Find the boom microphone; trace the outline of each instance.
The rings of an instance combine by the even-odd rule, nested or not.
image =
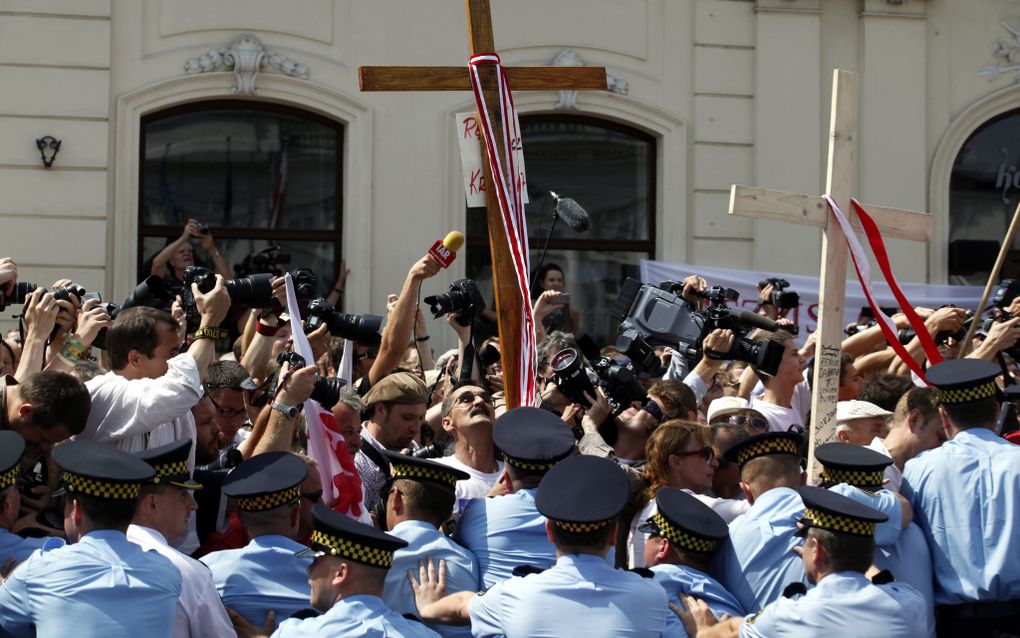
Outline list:
[[[779,324],[762,315],[749,311],[745,310],[739,312],[738,319],[739,322],[767,331],[774,332],[779,329]]]
[[[560,196],[551,190],[550,194],[556,201],[554,213],[564,220],[575,232],[582,233],[588,230],[591,224],[591,220],[589,215],[574,199]]]
[[[437,240],[429,250],[429,254],[436,258],[444,268],[448,267],[456,258],[456,252],[463,246],[465,239],[464,235],[459,231],[454,230],[450,232],[441,240]]]

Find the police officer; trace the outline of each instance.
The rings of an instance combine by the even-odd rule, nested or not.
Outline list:
[[[607,553],[614,544],[619,515],[628,500],[629,490],[627,477],[617,464],[607,459],[590,456],[574,456],[559,463],[543,478],[536,495],[536,506],[546,518],[546,532],[555,544],[558,558],[554,566],[542,572],[508,579],[479,594],[464,592],[444,597],[443,581],[434,578],[431,566],[418,572],[422,582],[414,584],[418,607],[424,618],[452,622],[471,622],[473,636],[504,636],[511,638],[537,636],[660,636],[664,629],[667,600],[665,591],[657,584],[632,572],[615,569],[606,562]]]
[[[390,534],[405,541],[407,546],[396,550],[392,565],[386,578],[383,599],[390,608],[401,614],[417,614],[413,590],[407,578],[408,570],[418,571],[419,561],[429,558],[445,563],[447,591],[452,593],[462,591],[477,592],[479,587],[479,573],[477,561],[474,555],[441,532],[439,528],[449,519],[456,501],[456,482],[468,479],[468,474],[451,466],[436,462],[388,452],[387,456],[391,469],[391,477],[385,488],[386,524]],[[470,637],[470,628],[444,625],[429,625],[441,635]]]
[[[716,550],[728,536],[728,528],[723,518],[697,498],[681,490],[663,487],[656,494],[656,513],[638,527],[639,531],[650,535],[644,549],[644,564],[650,566],[654,581],[664,587],[671,603],[680,604],[680,594],[695,596],[704,601],[718,619],[724,615],[743,616],[746,612],[738,600],[717,581],[706,573]],[[676,615],[671,613],[667,617],[667,624],[664,636],[685,638],[687,634]]]
[[[73,636],[100,637],[171,636],[176,603],[181,591],[181,575],[169,560],[153,552],[147,552],[125,538],[125,531],[134,515],[142,482],[155,475],[150,465],[110,446],[86,441],[74,441],[55,447],[51,456],[61,470],[66,493],[64,512],[66,534],[73,544],[39,550],[14,571],[0,589],[0,626],[5,636]]]
[[[532,407],[520,407],[508,411],[497,419],[493,429],[493,442],[506,459],[506,473],[503,481],[508,493],[502,496],[472,500],[463,511],[453,538],[474,553],[478,560],[483,588],[487,588],[511,576],[515,568],[524,565],[546,568],[556,562],[556,551],[545,530],[545,519],[536,509],[535,496],[538,485],[547,472],[574,450],[574,437],[570,428],[552,412]]]
[[[213,582],[211,573],[206,566],[171,546],[183,540],[187,534],[189,518],[196,506],[191,490],[203,488],[191,478],[187,464],[192,444],[190,438],[136,453],[135,456],[147,462],[157,474],[142,485],[138,508],[132,523],[127,529],[127,539],[145,549],[156,552],[170,560],[181,573],[182,589],[177,603],[172,636],[176,638],[190,638],[204,635],[217,636],[229,636],[233,629]]]
[[[939,635],[989,636],[998,630],[1016,634],[1016,620],[1020,615],[1020,492],[1020,448],[998,436],[994,430],[998,413],[996,378],[1001,370],[990,362],[974,359],[945,360],[931,368],[925,377],[936,389],[941,419],[949,441],[912,459],[905,465],[902,492],[914,508],[915,519],[931,547],[934,565],[936,614]]]
[[[910,585],[922,595],[926,604],[926,618],[930,635],[934,635],[934,615],[933,580],[931,555],[921,530],[912,521],[912,508],[901,495],[885,488],[885,471],[893,462],[892,458],[871,449],[846,443],[827,443],[816,448],[815,455],[822,468],[822,486],[885,514],[889,520],[876,524],[874,565],[879,569],[889,571],[897,581]]]
[[[0,431],[0,565],[13,558],[12,566],[16,566],[28,558],[31,553],[43,546],[46,538],[24,538],[9,531],[18,519],[20,510],[21,500],[17,485],[21,475],[20,464],[26,448],[26,443],[21,435],[12,431]]]
[[[742,638],[824,636],[831,638],[878,636],[885,638],[922,638],[928,634],[924,618],[924,603],[920,595],[908,585],[892,582],[874,585],[863,573],[869,568],[874,548],[875,524],[886,520],[884,514],[824,488],[809,486],[800,488],[799,493],[806,508],[797,534],[805,539],[802,549],[803,565],[809,581],[817,585],[799,598],[779,598],[754,615],[717,622],[702,602],[692,604],[691,614],[684,614],[689,633],[704,638],[719,635],[731,635],[736,628]]]
[[[308,579],[311,584],[311,604],[325,614],[301,619],[292,618],[281,623],[272,638],[324,638],[338,636],[385,636],[395,638],[436,638],[437,634],[419,622],[405,618],[385,605],[381,597],[387,573],[392,563],[395,551],[406,546],[404,541],[338,513],[318,504],[312,512],[313,530],[311,548],[300,552],[313,560],[308,570]],[[231,614],[240,637],[257,635],[253,628],[236,614]]]
[[[745,439],[726,450],[724,458],[740,467],[741,487],[751,505],[750,509],[730,524],[728,540],[719,551],[712,571],[726,589],[736,596],[745,610],[752,612],[779,598],[788,584],[798,581],[806,582],[802,563],[793,550],[799,543],[795,535],[797,522],[803,513],[803,504],[796,490],[803,482],[798,453],[803,439],[797,434],[786,432],[769,432]]]
[[[211,571],[221,600],[228,609],[233,609],[249,622],[261,627],[265,622],[269,611],[273,611],[278,622],[306,608],[310,591],[306,572],[311,560],[296,554],[308,548],[296,541],[300,516],[300,485],[307,475],[307,466],[300,458],[288,452],[267,452],[253,457],[234,468],[223,481],[222,492],[235,499],[241,521],[252,540],[244,548],[214,552],[201,558]]]

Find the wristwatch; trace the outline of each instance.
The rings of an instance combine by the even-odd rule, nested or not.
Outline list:
[[[289,419],[293,419],[297,417],[299,413],[299,407],[285,404],[283,403],[274,401],[271,406],[272,409],[277,410],[284,414]]]

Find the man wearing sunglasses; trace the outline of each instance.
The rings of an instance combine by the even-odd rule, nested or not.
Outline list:
[[[613,447],[613,451],[620,463],[629,465],[645,459],[645,449],[648,437],[660,424],[667,420],[674,419],[696,420],[696,404],[693,391],[686,385],[679,381],[659,380],[649,388],[647,396],[639,406],[633,405],[624,411],[617,417],[618,437]],[[583,446],[579,446],[583,453],[588,453]]]
[[[722,499],[743,499],[744,495],[740,487],[740,473],[738,467],[724,458],[723,453],[731,447],[751,436],[765,432],[769,429],[768,421],[757,411],[748,407],[746,400],[738,397],[722,397],[710,403],[707,416],[712,432],[712,445],[720,462],[713,477],[713,493]]]

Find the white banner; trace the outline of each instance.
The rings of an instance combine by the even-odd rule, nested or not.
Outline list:
[[[485,181],[483,173],[481,147],[481,132],[475,112],[456,113],[456,131],[460,152],[467,207],[486,207]],[[524,205],[528,203],[527,185],[522,146],[518,142],[513,149],[515,165],[519,167],[518,180],[521,185],[521,193]],[[518,121],[517,130],[521,130]]]
[[[650,260],[640,260],[641,281],[655,285],[667,280],[680,281],[693,273],[703,276],[709,285],[735,289],[740,295],[739,300],[732,305],[740,309],[753,310],[758,305],[757,283],[768,278],[780,278],[791,282],[786,291],[798,292],[801,304],[787,316],[800,326],[799,344],[817,328],[819,277],[698,266]],[[975,311],[984,288],[978,286],[968,286],[900,283],[900,288],[914,307],[938,308],[946,303]],[[857,322],[861,309],[868,309],[868,303],[859,282],[855,279],[847,281],[843,325]],[[874,287],[878,304],[884,308],[897,308],[893,313],[899,312],[896,302],[886,283],[875,283]]]

